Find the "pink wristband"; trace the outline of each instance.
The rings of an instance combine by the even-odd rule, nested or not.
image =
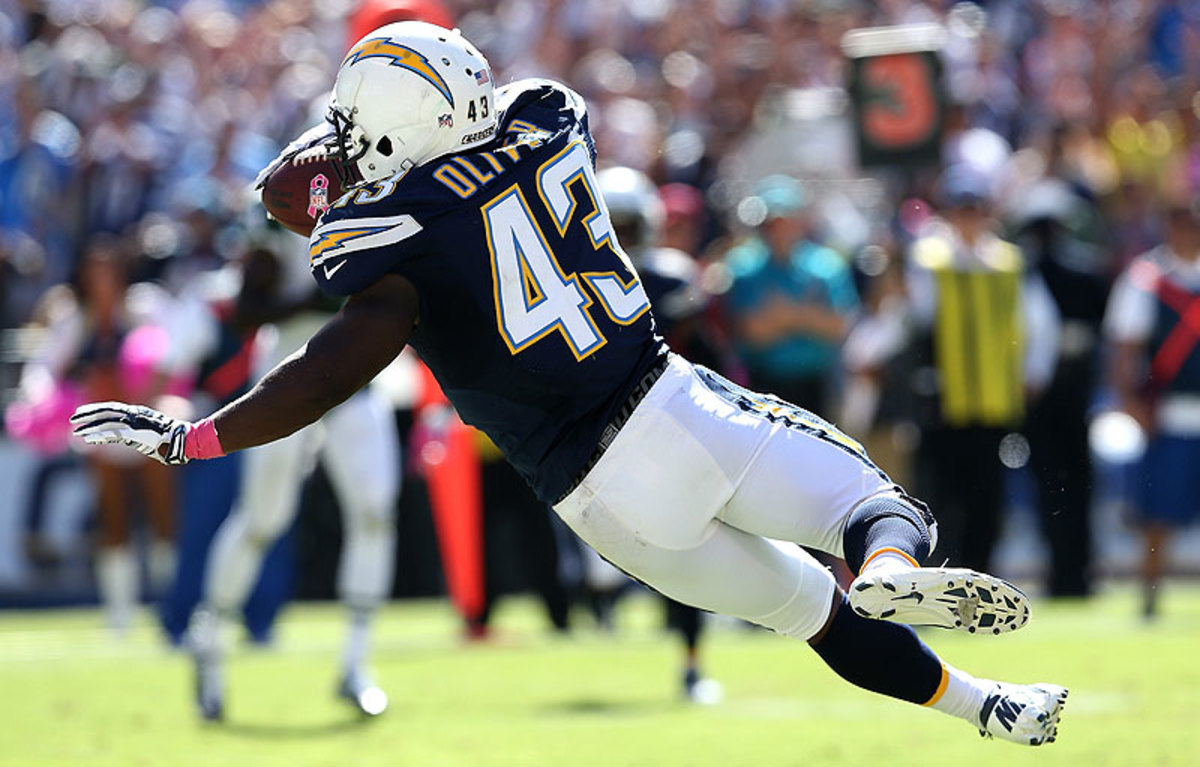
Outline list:
[[[220,443],[215,426],[211,418],[206,418],[190,426],[185,438],[184,449],[185,456],[189,459],[208,459],[222,457],[225,453]]]

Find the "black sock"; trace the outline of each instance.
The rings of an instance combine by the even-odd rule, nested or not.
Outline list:
[[[854,613],[845,595],[841,595],[841,604],[823,637],[812,647],[831,669],[844,679],[859,687],[896,698],[919,704],[926,704],[937,692],[942,676],[942,662],[918,637],[910,626],[885,621],[866,619]]]
[[[895,549],[909,556],[918,564],[923,563],[930,553],[932,545],[930,530],[933,518],[924,507],[917,508],[916,502],[910,503],[894,495],[880,495],[867,499],[854,509],[847,521],[843,536],[844,559],[853,574],[859,575],[868,555],[883,548]]]

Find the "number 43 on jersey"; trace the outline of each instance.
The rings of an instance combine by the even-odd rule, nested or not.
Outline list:
[[[588,150],[582,142],[575,142],[546,162],[537,171],[537,190],[561,237],[566,237],[579,203],[570,186],[579,179],[591,199],[593,211],[575,225],[583,227],[594,251],[606,251],[596,262],[602,266],[610,259],[619,259],[630,278],[625,281],[616,270],[565,273],[535,218],[529,201],[516,183],[482,207],[491,259],[498,330],[514,356],[552,333],[560,332],[577,360],[583,360],[607,342],[592,316],[593,296],[610,319],[621,326],[634,323],[650,308],[648,298],[632,266],[616,240],[605,204],[597,187]]]

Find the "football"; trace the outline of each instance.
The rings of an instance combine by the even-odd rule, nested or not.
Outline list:
[[[306,237],[310,236],[318,218],[342,193],[342,177],[337,159],[331,152],[328,144],[329,136],[316,127],[308,131],[293,143],[259,174],[256,185],[261,192],[263,204],[270,218],[274,219],[290,230]]]
[[[302,161],[299,155],[282,163],[264,179],[261,191],[263,204],[269,216],[290,230],[306,237],[310,236],[318,218],[341,193],[341,187],[333,159],[324,157]]]

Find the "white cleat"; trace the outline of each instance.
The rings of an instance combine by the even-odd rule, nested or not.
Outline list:
[[[389,703],[387,694],[372,681],[369,675],[361,671],[352,671],[345,674],[340,680],[338,690],[338,696],[349,703],[363,715],[369,717],[376,717],[385,712]]]
[[[887,620],[913,625],[928,625],[974,633],[998,634],[1015,630],[1027,624],[1031,614],[1029,599],[1020,589],[998,577],[962,568],[912,568],[863,573],[852,582],[848,593],[851,608],[862,617]]]
[[[204,721],[219,722],[224,719],[224,680],[223,657],[219,639],[220,624],[215,613],[201,609],[193,616],[186,639],[187,646],[193,660],[195,675],[195,698],[198,712]]]
[[[1060,717],[1068,695],[1068,690],[1060,686],[1049,684],[1020,685],[997,683],[997,687],[985,700],[980,717],[980,734],[985,737],[994,737],[1025,745],[1036,746],[1055,741]]]
[[[718,681],[703,677],[694,669],[689,669],[684,675],[684,696],[686,700],[697,705],[710,706],[719,704],[724,698],[724,688]]]
[[[202,719],[209,722],[221,722],[224,717],[224,690],[222,666],[218,658],[194,654],[195,668],[195,693],[197,708]]]

